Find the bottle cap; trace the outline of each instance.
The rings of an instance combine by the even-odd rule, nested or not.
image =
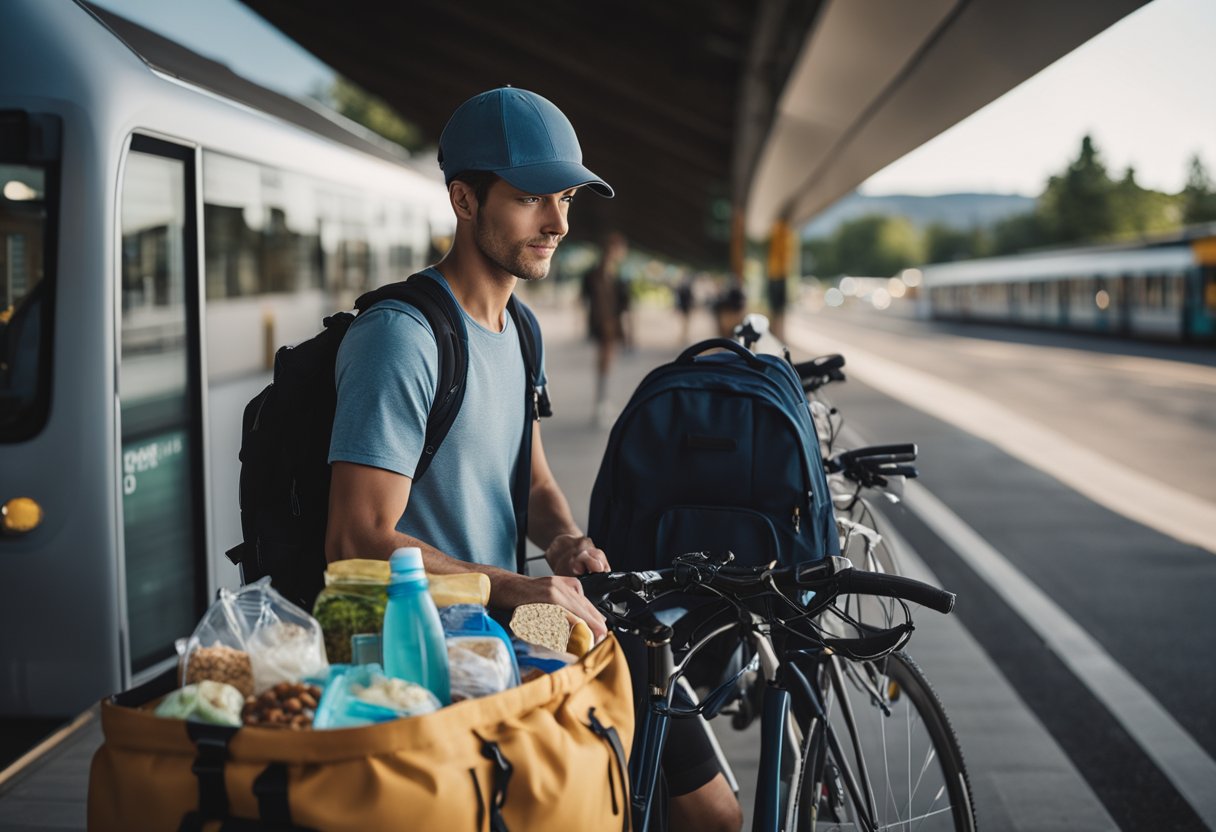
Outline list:
[[[422,556],[421,549],[416,547],[403,547],[394,551],[389,561],[391,572],[391,582],[398,582],[420,580],[426,582]]]

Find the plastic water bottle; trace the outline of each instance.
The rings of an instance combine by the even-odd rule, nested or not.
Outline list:
[[[436,607],[429,593],[420,548],[398,548],[390,558],[391,573],[387,604],[383,622],[382,645],[384,671],[386,675],[415,683],[428,689],[445,705],[450,704],[450,682],[445,637]]]

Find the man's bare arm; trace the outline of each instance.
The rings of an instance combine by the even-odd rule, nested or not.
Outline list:
[[[533,424],[531,486],[529,496],[529,514],[528,523],[529,539],[544,551],[546,559],[555,574],[569,576],[610,570],[607,557],[576,524],[568,503],[549,467],[541,438],[540,421]]]
[[[326,538],[327,561],[359,557],[386,559],[399,547],[419,547],[422,551],[425,570],[432,573],[443,574],[475,571],[487,574],[491,582],[491,606],[510,609],[525,603],[556,603],[587,622],[598,638],[606,632],[603,616],[584,598],[579,581],[568,578],[531,578],[498,568],[464,561],[451,557],[424,541],[397,531],[396,526],[408,503],[413,479],[383,469],[347,462],[334,462],[332,467],[328,528]]]

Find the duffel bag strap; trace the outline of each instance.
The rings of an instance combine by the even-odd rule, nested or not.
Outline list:
[[[621,786],[622,794],[623,825],[622,832],[629,832],[630,824],[629,791],[625,752],[618,733],[614,727],[605,725],[595,716],[595,708],[591,707],[588,712],[589,726],[595,735],[606,741],[612,751],[616,766],[616,777]],[[618,807],[615,789],[613,785],[613,774],[612,761],[610,760],[608,773],[614,813],[618,812]]]
[[[187,721],[186,726],[188,735],[199,753],[191,768],[198,781],[198,810],[184,815],[178,832],[194,832],[201,829],[206,821],[227,819],[229,812],[229,803],[224,778],[224,770],[228,755],[228,744],[238,728]]]
[[[513,773],[513,765],[502,753],[497,743],[482,739],[482,755],[493,762],[495,766],[493,776],[489,802],[490,832],[509,832],[501,812],[506,800],[509,782]]]
[[[255,779],[252,790],[258,801],[259,815],[262,822],[271,826],[289,828],[293,828],[288,797],[288,784],[289,778],[287,765],[280,763],[272,763]]]

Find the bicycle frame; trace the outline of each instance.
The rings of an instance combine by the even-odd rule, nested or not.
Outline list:
[[[671,711],[676,679],[691,656],[716,636],[733,627],[729,625],[714,631],[696,644],[678,668],[674,664],[670,641],[646,642],[648,654],[648,702],[639,727],[641,743],[630,763],[630,780],[633,785],[632,806],[634,832],[648,832],[663,827],[655,823],[660,760],[666,741],[670,719]],[[766,682],[762,703],[761,765],[757,776],[753,829],[762,832],[778,832],[782,827],[781,771],[785,759],[790,693],[777,685],[775,677],[779,664],[768,637],[754,632],[751,639],[760,656]]]
[[[851,756],[864,768],[855,773],[827,716],[832,703],[840,707],[856,746],[854,719],[843,676],[850,671],[839,657],[816,650],[800,650],[795,653],[815,660],[829,675],[827,682],[837,694],[828,702],[819,683],[819,673],[806,674],[791,661],[778,659],[768,634],[757,618],[747,636],[759,660],[765,684],[762,702],[760,764],[756,779],[752,831],[771,832],[792,829],[798,801],[793,793],[782,795],[783,767],[792,766],[792,772],[784,779],[794,789],[800,788],[807,759],[823,761],[825,748],[831,751],[847,793],[863,828],[875,829],[876,806],[862,754]],[[666,827],[657,814],[660,762],[672,718],[671,712],[676,682],[690,658],[711,640],[736,626],[732,624],[718,628],[695,644],[677,668],[673,658],[669,637],[645,641],[648,654],[648,701],[639,725],[640,744],[629,765],[632,788],[631,812],[634,832],[652,832]],[[807,744],[805,760],[802,755],[802,731],[790,717],[791,693],[782,677],[792,673],[803,689],[817,715],[808,729],[815,742]],[[821,783],[822,771],[816,771],[816,787]]]

